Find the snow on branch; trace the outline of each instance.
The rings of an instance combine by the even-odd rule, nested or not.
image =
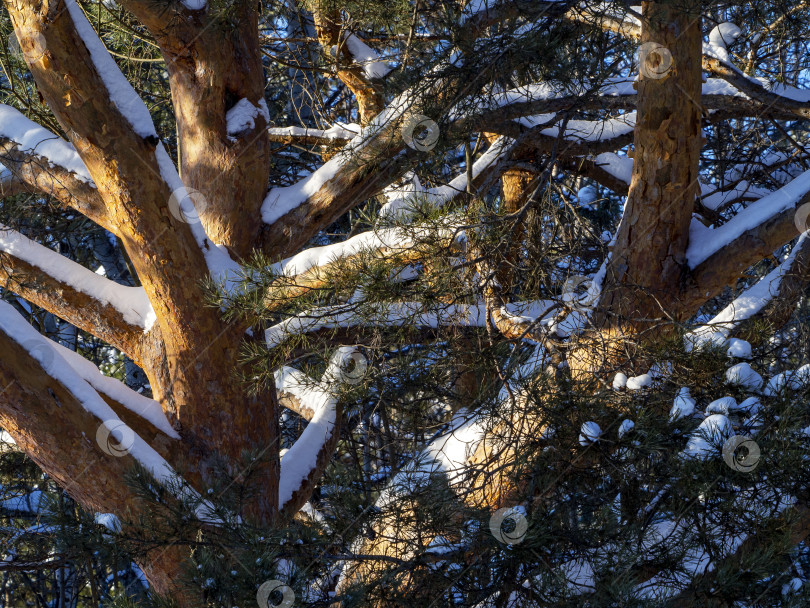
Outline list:
[[[65,0],[68,11],[76,30],[89,52],[93,66],[106,87],[111,102],[130,125],[135,133],[143,138],[157,140],[156,130],[146,105],[120,70],[75,0]],[[215,278],[224,281],[238,273],[238,266],[230,257],[226,249],[211,242],[200,223],[189,223],[189,227],[202,252],[211,273]],[[155,152],[155,156],[161,177],[169,188],[169,192],[180,201],[181,210],[190,217],[197,212],[193,208],[193,199],[188,194],[175,166],[166,152],[162,143],[158,142]]]
[[[707,228],[693,219],[690,231],[689,245],[686,252],[687,261],[693,269],[749,231],[756,229],[777,216],[796,207],[807,200],[810,195],[810,171],[805,171],[786,185],[751,204],[720,227],[712,229]]]
[[[721,345],[725,343],[732,331],[744,321],[748,320],[765,308],[773,298],[779,296],[782,279],[791,273],[798,253],[808,240],[807,233],[803,233],[786,259],[777,267],[737,297],[717,315],[705,324],[684,336],[685,345],[688,351],[706,345]]]
[[[483,328],[487,326],[488,307],[483,302],[476,304],[444,304],[437,306],[428,306],[417,302],[368,303],[360,302],[319,308],[299,314],[268,328],[265,333],[267,347],[272,349],[292,337],[327,329],[361,327],[392,327],[409,326],[436,329],[442,327],[460,327]],[[554,303],[547,301],[511,303],[493,311],[494,323],[499,326],[503,323],[511,323],[510,327],[523,328],[523,332],[514,328],[515,337],[522,336],[527,328],[541,321],[549,322]]]
[[[569,84],[563,85],[545,82],[524,85],[513,89],[497,92],[486,99],[471,104],[467,101],[462,101],[448,111],[448,116],[451,121],[459,121],[482,117],[490,114],[504,118],[517,118],[557,110],[556,105],[551,103],[556,100],[569,105],[572,99],[583,98],[590,93],[601,98],[610,98],[635,97],[634,80],[626,77],[610,78],[595,91],[590,91],[582,85]]]
[[[353,303],[319,308],[305,312],[285,320],[267,329],[265,333],[267,347],[272,349],[291,337],[324,329],[373,326],[380,327],[398,327],[406,324],[421,327],[436,328],[444,326],[485,327],[487,311],[485,305],[458,305],[448,304],[433,310],[418,302],[396,302],[381,304]]]
[[[306,420],[311,420],[316,412],[312,407],[312,400],[308,399],[309,395],[308,389],[312,386],[314,381],[310,379],[301,371],[287,366],[281,366],[274,374],[274,381],[280,404],[290,409]]]
[[[15,143],[20,151],[40,157],[47,162],[49,167],[57,166],[75,175],[77,179],[94,186],[93,181],[83,162],[73,146],[53,133],[30,120],[16,109],[4,104],[0,104],[0,138],[5,138]]]
[[[355,63],[361,66],[366,77],[370,79],[380,79],[386,76],[392,70],[380,57],[380,55],[355,34],[349,33],[343,40],[353,58]]]
[[[411,184],[403,188],[389,187],[385,193],[389,201],[380,210],[380,215],[384,216],[396,213],[400,218],[404,219],[412,216],[412,205],[417,200],[425,202],[438,209],[442,207],[459,194],[467,191],[469,175],[467,171],[462,171],[448,184],[428,189],[422,188],[417,177],[411,176]],[[508,157],[515,141],[507,137],[499,137],[473,164],[471,173],[474,181],[486,171],[496,166],[501,161]]]
[[[740,201],[754,201],[770,194],[770,192],[764,188],[755,185],[746,180],[742,180],[728,189],[717,188],[712,190],[702,184],[703,191],[701,201],[702,206],[712,211],[717,211],[728,207]]]
[[[84,267],[79,264],[7,227],[0,225],[0,250],[41,270],[43,274],[48,275],[71,289],[88,295],[101,306],[111,306],[128,325],[139,327],[145,332],[151,328],[155,320],[155,314],[143,288],[120,285]]]
[[[138,135],[144,138],[157,136],[151,116],[144,102],[124,76],[89,22],[76,0],[65,0],[65,5],[77,32],[86,46],[96,70],[103,82],[108,92],[109,98],[119,111],[126,119]]]
[[[400,496],[411,496],[430,481],[432,474],[445,473],[451,485],[455,487],[469,469],[469,460],[474,454],[479,444],[484,438],[487,425],[483,415],[472,414],[464,409],[456,414],[446,430],[427,444],[421,452],[404,466],[394,477],[381,493],[374,506],[384,513],[394,505]],[[384,547],[376,547],[372,550],[366,550],[365,544],[384,543],[383,535],[379,534],[370,541],[363,537],[357,538],[352,545],[351,553],[379,553],[385,551]],[[353,570],[347,563],[342,570],[336,587],[338,592],[351,581]],[[379,532],[385,527],[384,520],[376,526]]]
[[[594,159],[594,165],[612,177],[628,185],[630,184],[632,176],[633,162],[632,158],[620,155],[610,152],[597,155]]]
[[[303,405],[313,412],[308,424],[301,435],[287,452],[282,457],[279,484],[279,509],[297,511],[305,503],[317,473],[325,467],[338,438],[336,427],[339,421],[339,400],[334,388],[335,384],[340,382],[349,359],[355,356],[356,350],[352,347],[342,347],[337,350],[319,383],[299,372],[279,371],[277,375],[285,389],[294,393]]]
[[[56,343],[49,344],[80,377],[101,395],[104,395],[119,403],[135,414],[147,421],[157,429],[173,439],[180,439],[180,436],[170,423],[159,403],[136,392],[117,379],[105,375],[90,361],[78,354]]]
[[[463,409],[457,412],[446,428],[433,439],[393,477],[375,502],[375,508],[382,512],[380,523],[376,525],[378,534],[370,539],[359,536],[352,544],[352,553],[376,554],[385,553],[392,548],[387,544],[407,543],[407,540],[400,541],[380,532],[386,528],[387,522],[397,518],[396,504],[399,497],[411,496],[430,482],[433,475],[439,473],[444,474],[449,484],[460,496],[470,489],[464,482],[475,472],[475,457],[483,442],[489,441],[488,432],[492,425],[488,415]],[[511,395],[525,395],[525,388],[521,385],[548,362],[546,349],[536,345],[527,360],[517,367],[513,375],[503,384],[497,398],[498,402],[511,404]],[[353,570],[348,564],[342,569],[337,585],[338,592],[351,581]]]
[[[804,117],[810,116],[810,91],[750,76],[744,73],[731,63],[727,45],[740,36],[741,30],[733,23],[721,23],[710,32],[708,43],[703,43],[703,65],[705,70],[725,81],[733,87],[734,91],[725,90],[710,81],[704,85],[704,95],[742,95],[756,101],[767,104],[770,110],[776,109]],[[612,31],[632,39],[638,39],[641,35],[641,23],[637,16],[631,13],[623,15],[608,3],[599,3],[595,6],[590,7],[583,4],[567,12],[565,17],[574,20],[597,25],[608,31]]]
[[[53,348],[52,342],[38,332],[8,303],[0,301],[0,332],[21,346],[41,365],[43,370],[49,377],[58,382],[72,395],[85,411],[93,416],[112,432],[114,427],[119,430],[126,429],[129,454],[153,474],[158,481],[165,482],[176,481],[177,476],[169,464],[147,443],[126,425],[88,382],[69,364],[58,350]]]
[[[565,132],[562,139],[569,142],[584,143],[592,144],[598,142],[604,142],[612,140],[622,140],[633,133],[636,121],[636,112],[632,111],[615,118],[608,118],[604,120],[569,120],[565,125]],[[514,121],[524,126],[533,127],[546,123],[554,117],[553,113],[520,118]],[[560,128],[556,126],[550,126],[541,130],[539,134],[557,139],[560,135]]]
[[[202,252],[209,270],[213,278],[224,283],[227,290],[240,281],[241,269],[238,263],[233,260],[225,247],[212,242],[205,232],[201,222],[191,222],[187,224],[197,244]],[[198,212],[194,206],[194,198],[189,194],[164,146],[161,142],[157,147],[155,153],[161,176],[169,187],[173,197],[179,202],[180,212],[187,217],[196,217]]]
[[[291,142],[308,145],[346,144],[360,132],[360,126],[355,123],[344,124],[337,123],[328,129],[314,129],[296,126],[280,127],[269,127],[267,131],[271,141],[284,143]]]
[[[261,211],[263,221],[271,227],[262,235],[271,252],[277,243],[283,241],[291,248],[296,243],[303,244],[316,228],[320,228],[356,203],[391,184],[402,174],[414,155],[408,154],[401,127],[406,126],[408,117],[417,115],[425,100],[449,84],[446,78],[437,78],[426,90],[408,89],[393,100],[332,158],[308,177],[292,186],[271,188],[263,203]],[[435,73],[448,66],[448,61],[434,67]]]
[[[292,186],[271,188],[261,208],[262,219],[265,223],[271,225],[284,216],[307,202],[332,181],[342,169],[354,168],[356,155],[367,148],[373,151],[373,144],[381,136],[385,137],[386,150],[389,154],[396,143],[392,138],[398,138],[400,146],[402,146],[401,136],[396,132],[390,132],[393,127],[414,104],[413,92],[409,90],[395,98],[382,112],[376,116],[333,157],[312,174]]]
[[[713,50],[712,54],[705,55],[703,61],[704,69],[725,81],[741,94],[760,103],[767,104],[768,108],[773,108],[804,118],[810,117],[810,90],[805,90],[779,83],[771,82],[765,79],[751,77],[744,73],[731,63],[717,56],[717,51]]]
[[[437,245],[446,240],[449,246],[454,240],[464,237],[458,231],[461,225],[456,226],[451,219],[445,228],[435,233],[418,227],[400,228],[387,228],[363,232],[340,243],[307,249],[291,257],[274,264],[270,269],[274,274],[285,278],[282,282],[288,284],[293,277],[301,278],[294,286],[306,290],[321,283],[315,276],[313,281],[308,280],[305,274],[316,274],[321,270],[326,271],[329,265],[338,261],[361,255],[419,255],[414,249],[420,238],[430,236]],[[439,208],[467,189],[467,171],[461,173],[447,184],[436,188],[424,189],[418,184],[414,187],[388,189],[388,201],[381,210],[381,215],[389,215],[395,212],[401,220],[410,216],[408,208],[416,197]],[[473,179],[479,178],[509,154],[513,140],[503,137],[495,141],[489,148],[474,164],[472,169]],[[290,188],[304,189],[309,178]]]

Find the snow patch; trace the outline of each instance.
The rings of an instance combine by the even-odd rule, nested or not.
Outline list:
[[[736,338],[732,338],[728,340],[728,346],[727,355],[730,357],[746,359],[752,359],[752,348],[749,342]]]
[[[676,421],[683,418],[692,416],[695,410],[696,401],[691,397],[689,388],[683,386],[679,391],[675,398],[669,415],[671,421]]]
[[[727,416],[729,413],[737,408],[737,401],[732,397],[727,396],[713,401],[706,407],[705,412],[707,414],[722,414]]]
[[[237,137],[255,128],[255,119],[261,115],[265,120],[265,123],[269,122],[269,114],[266,108],[266,103],[263,105],[256,105],[246,98],[241,98],[226,114],[226,129],[228,137],[230,141],[236,141]]]
[[[581,446],[586,446],[598,441],[602,433],[600,426],[595,422],[589,421],[582,424],[581,428],[581,432],[579,436],[579,442]]]
[[[740,363],[728,369],[725,375],[726,383],[733,385],[740,386],[747,389],[756,391],[760,389],[763,383],[763,378],[747,363]]]
[[[652,384],[652,377],[649,373],[633,377],[627,379],[626,388],[633,391],[642,389],[648,387]]]
[[[385,62],[380,60],[380,55],[357,36],[353,34],[349,34],[345,39],[345,43],[350,53],[353,57],[356,63],[361,64],[366,77],[373,79],[379,79],[384,77],[392,70]]]
[[[710,457],[719,454],[719,448],[733,433],[733,427],[728,417],[722,414],[714,414],[709,416],[702,422],[688,441],[687,446],[683,453],[685,457],[705,460]]]

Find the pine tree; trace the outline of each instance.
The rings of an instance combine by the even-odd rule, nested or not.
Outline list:
[[[38,547],[12,533],[18,555],[55,551],[72,569],[28,583],[7,601],[60,602],[86,578],[91,591],[70,594],[77,602],[182,606],[323,606],[802,605],[810,514],[806,501],[807,354],[808,208],[806,9],[776,1],[752,6],[667,0],[629,7],[617,2],[334,3],[156,2],[86,3],[58,0],[52,4],[5,3],[0,145],[3,149],[2,202],[0,337],[0,424],[42,472],[59,505],[44,513],[58,530]],[[119,564],[136,563],[151,587],[146,599],[115,580]]]

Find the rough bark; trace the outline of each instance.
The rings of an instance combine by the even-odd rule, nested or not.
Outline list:
[[[170,212],[171,189],[162,176],[156,156],[156,140],[136,134],[127,119],[103,92],[107,90],[63,2],[46,5],[7,4],[20,40],[38,37],[46,41],[47,52],[29,66],[42,94],[85,162],[108,214],[112,230],[119,235],[155,309],[162,340],[152,344],[142,362],[153,389],[171,420],[180,428],[194,467],[190,473],[206,480],[213,472],[212,466],[221,459],[234,476],[240,474],[243,450],[271,454],[254,478],[268,491],[257,496],[245,513],[262,522],[276,518],[278,465],[275,449],[277,433],[276,404],[274,391],[254,397],[228,373],[236,368],[242,333],[223,324],[218,310],[204,306],[203,280],[209,275],[206,260],[189,227]],[[235,199],[230,184],[216,196],[232,205]],[[239,158],[240,170],[250,171],[251,157],[249,153]],[[243,225],[256,229],[257,222],[244,221]],[[259,187],[253,205],[260,205]]]
[[[142,347],[144,340],[144,332],[142,327],[131,325],[124,319],[119,311],[108,305],[100,303],[90,296],[48,274],[41,269],[0,251],[0,285],[42,308],[114,346],[129,356],[140,366],[144,365],[142,354]]]
[[[641,41],[649,51],[642,51],[641,74],[638,83],[638,115],[634,140],[633,173],[623,216],[607,271],[603,295],[594,318],[596,325],[620,332],[633,332],[648,325],[649,320],[683,316],[676,303],[686,264],[685,255],[693,209],[699,192],[698,165],[701,144],[701,65],[702,47],[700,3],[689,3],[686,9],[671,3],[643,2],[642,7],[644,18]]]
[[[119,236],[157,313],[157,327],[145,335],[63,283],[11,257],[0,278],[8,284],[10,270],[32,275],[32,287],[18,286],[19,294],[129,353],[145,370],[158,400],[183,437],[175,444],[112,400],[107,403],[170,462],[189,472],[189,481],[202,490],[219,458],[237,479],[242,451],[252,449],[265,459],[256,481],[265,489],[244,514],[262,523],[277,521],[277,402],[274,390],[254,397],[228,373],[236,368],[243,328],[224,326],[218,310],[204,308],[201,282],[210,272],[190,227],[170,212],[171,191],[156,162],[156,138],[138,136],[112,101],[62,0],[44,4],[6,1],[22,46],[41,36],[48,50],[30,65],[39,90],[88,167],[97,190],[7,141],[0,141],[3,161],[18,178],[3,195],[28,187],[50,194]],[[787,212],[743,235],[689,274],[684,259],[696,195],[702,108],[720,108],[723,115],[757,115],[766,105],[773,117],[807,117],[806,105],[772,93],[718,63],[702,59],[700,25],[695,1],[688,10],[669,2],[645,2],[642,43],[660,44],[657,61],[673,61],[670,69],[648,56],[637,94],[583,100],[574,95],[527,101],[483,110],[450,126],[443,135],[462,141],[472,130],[491,130],[534,141],[519,149],[548,154],[558,141],[519,126],[511,119],[540,112],[638,107],[633,178],[629,187],[582,156],[624,146],[624,135],[594,145],[574,141],[561,152],[561,162],[618,191],[628,190],[626,211],[609,265],[603,300],[594,317],[607,332],[645,330],[662,317],[684,318],[746,268],[792,238],[792,219]],[[125,0],[124,5],[152,32],[166,60],[178,124],[184,184],[202,193],[197,205],[206,233],[240,259],[258,247],[273,256],[288,257],[342,214],[391,183],[420,157],[406,150],[396,121],[386,124],[310,198],[269,227],[259,221],[268,179],[271,143],[260,111],[251,128],[228,134],[226,115],[238,102],[260,107],[264,89],[256,5],[241,0],[231,7],[235,19],[222,21],[215,11],[189,11],[178,4],[159,6],[149,0]],[[112,512],[134,504],[122,477],[129,460],[105,458],[90,441],[98,423],[65,388],[48,376],[20,346],[0,334],[0,348],[12,355],[0,362],[0,382],[7,386],[0,402],[0,422],[41,466],[87,507]],[[354,92],[365,124],[382,110],[382,94],[347,54],[336,12],[315,14],[318,37],[326,50],[337,45],[337,75]],[[495,507],[512,501],[515,490],[502,467],[513,455],[498,438],[484,443],[468,463],[475,480],[466,500]],[[488,26],[545,13],[561,17],[569,3],[519,1],[470,17],[465,45]],[[329,269],[318,268],[274,285],[268,297],[276,309],[295,296],[330,285]],[[182,554],[170,551],[143,567],[156,590],[171,590]],[[467,84],[452,76],[437,79],[415,95],[410,112],[430,107],[430,95],[454,100]],[[530,187],[531,172],[512,167],[502,179],[506,212],[518,210]],[[306,499],[330,459],[338,429],[318,456],[318,464],[282,515],[290,516]],[[751,99],[727,95],[701,95],[701,60],[702,65],[747,93]],[[492,324],[507,337],[543,339],[540,333],[525,335],[526,326],[495,311]],[[527,419],[501,432],[527,436],[535,435],[543,421]],[[423,251],[392,251],[382,247],[377,252],[398,262],[422,260]],[[399,556],[407,541],[395,536],[371,549]],[[478,179],[486,185],[504,169],[498,166]],[[625,33],[623,24],[610,23],[606,28]],[[92,471],[93,484],[85,483],[83,471]],[[503,275],[500,282],[509,289],[510,277]]]
[[[323,6],[314,11],[313,15],[317,37],[324,51],[335,57],[335,65],[338,77],[353,93],[357,101],[361,121],[364,125],[381,111],[385,105],[380,86],[364,74],[363,66],[357,64],[349,50],[348,46],[345,41],[346,36],[351,34],[341,28],[338,8],[330,8]]]
[[[17,445],[73,497],[87,507],[101,513],[113,513],[123,521],[138,515],[139,509],[154,509],[154,505],[146,505],[121,479],[135,465],[132,455],[116,457],[104,453],[95,442],[97,430],[104,421],[91,414],[63,384],[50,376],[39,362],[30,355],[25,348],[0,331],[0,350],[5,354],[0,360],[0,383],[4,389],[0,401],[0,424],[14,439]],[[158,550],[146,556],[140,563],[154,588],[163,594],[175,591],[176,575],[180,564],[177,549]],[[144,438],[163,456],[176,461],[179,457],[177,443],[142,421],[136,423]]]
[[[245,258],[255,248],[260,226],[260,208],[266,193],[270,167],[270,144],[266,129],[268,125],[262,111],[256,111],[252,127],[236,133],[227,133],[226,115],[236,104],[245,100],[257,108],[264,103],[265,82],[259,41],[258,12],[256,3],[239,0],[229,5],[227,19],[216,10],[188,11],[177,5],[162,7],[144,0],[128,0],[121,3],[147,26],[159,44],[167,66],[180,143],[181,173],[184,183],[201,194],[193,195],[202,225],[215,243],[224,244],[237,258]]]

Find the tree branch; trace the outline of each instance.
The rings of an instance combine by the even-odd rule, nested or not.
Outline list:
[[[353,33],[344,31],[339,22],[340,16],[337,8],[329,8],[320,5],[312,12],[317,36],[324,51],[329,55],[334,55],[337,74],[340,79],[353,93],[358,103],[358,108],[362,124],[366,124],[383,110],[385,102],[380,88],[370,76],[368,66],[361,65],[353,52],[356,46],[362,48],[366,45]]]
[[[144,333],[151,329],[154,314],[143,288],[119,285],[10,229],[0,226],[0,280],[5,288],[117,348],[133,359],[139,365],[144,365],[143,354]]]

